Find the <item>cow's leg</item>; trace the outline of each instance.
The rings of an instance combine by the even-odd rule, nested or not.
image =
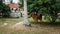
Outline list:
[[[38,22],[38,18],[36,21],[35,19],[35,24],[39,23]]]
[[[40,16],[39,20],[41,24],[42,22],[42,18]]]
[[[38,22],[38,18],[34,18],[34,24],[37,24]]]
[[[42,19],[40,19],[41,24],[42,23]]]
[[[42,14],[39,15],[40,22],[42,22]]]

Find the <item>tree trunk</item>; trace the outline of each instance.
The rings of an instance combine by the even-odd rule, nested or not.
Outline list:
[[[27,4],[26,0],[24,0],[24,25],[28,25],[29,27],[30,24],[28,20],[28,16],[27,9]]]

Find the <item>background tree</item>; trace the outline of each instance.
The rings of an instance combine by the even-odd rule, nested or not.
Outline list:
[[[28,4],[28,9],[29,13],[33,12],[33,11],[38,13],[39,15],[40,13],[45,16],[47,15],[50,15],[52,19],[53,20],[50,20],[53,24],[57,18],[57,13],[60,12],[60,0],[27,0]]]
[[[10,8],[6,5],[4,4],[2,0],[0,0],[0,13],[2,13],[2,16],[5,17],[9,17],[10,15]]]
[[[19,3],[17,3],[21,6],[18,7],[21,9],[23,9],[24,5],[24,0],[19,0]]]

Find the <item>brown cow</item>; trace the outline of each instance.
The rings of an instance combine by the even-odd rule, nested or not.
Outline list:
[[[39,23],[38,22],[39,19],[42,23],[42,14],[37,15],[39,14],[35,12],[33,12],[29,15],[34,19],[35,23]]]

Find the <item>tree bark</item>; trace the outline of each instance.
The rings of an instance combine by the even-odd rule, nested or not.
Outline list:
[[[29,20],[28,22],[28,17],[27,8],[27,4],[26,0],[24,0],[24,24],[26,25],[30,25]]]

